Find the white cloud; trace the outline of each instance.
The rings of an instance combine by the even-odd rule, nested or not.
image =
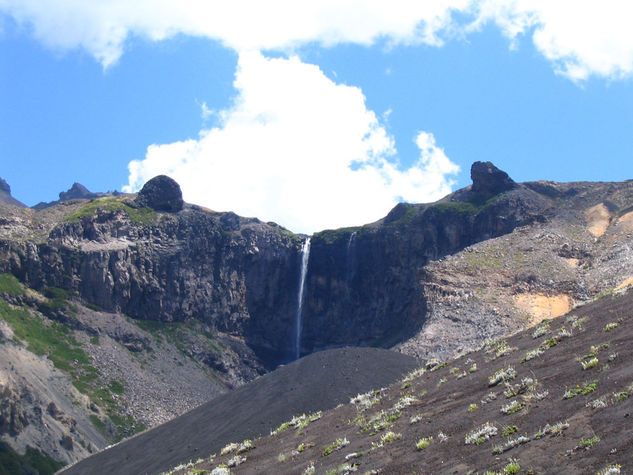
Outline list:
[[[633,4],[628,0],[603,0],[598,2],[593,0],[483,0],[479,2],[479,24],[492,21],[499,25],[504,34],[513,41],[520,35],[533,32],[533,41],[537,49],[554,64],[556,72],[576,81],[586,79],[592,75],[616,79],[633,75],[633,36],[631,32],[631,23],[633,19]]]
[[[237,51],[273,49],[287,51],[306,43],[315,42],[328,46],[343,43],[370,45],[382,38],[392,44],[418,44],[441,45],[444,38],[456,34],[466,34],[487,22],[496,24],[513,43],[519,35],[531,35],[536,48],[553,63],[556,71],[577,81],[593,75],[611,78],[627,77],[633,75],[633,37],[630,33],[633,5],[629,0],[436,0],[413,1],[409,0],[331,0],[309,1],[283,0],[234,0],[227,2],[200,0],[0,0],[0,10],[33,29],[34,36],[50,47],[63,50],[83,47],[106,67],[116,62],[123,52],[125,40],[132,35],[156,41],[182,34],[214,39]]]
[[[308,1],[284,0],[234,0],[227,2],[200,0],[103,0],[97,1],[75,0],[0,0],[0,8],[18,21],[31,26],[35,36],[50,47],[64,49],[82,47],[93,55],[106,67],[117,61],[122,53],[125,40],[130,34],[154,40],[159,40],[182,34],[216,39],[236,51],[271,49],[287,50],[308,42],[317,42],[327,45],[350,43],[369,45],[381,37],[396,43],[414,43],[441,44],[439,34],[451,21],[451,11],[465,9],[472,0],[429,0],[418,2],[407,0],[330,0]]]
[[[450,176],[459,170],[436,145],[432,134],[421,132],[416,139],[421,151],[420,159],[413,167],[401,171],[396,163],[394,141],[371,110],[367,110],[361,89],[334,83],[316,66],[301,62],[297,57],[270,59],[256,52],[240,54],[234,86],[238,93],[233,106],[221,113],[221,125],[201,132],[199,139],[149,147],[145,159],[131,162],[128,191],[137,190],[149,178],[162,173],[170,175],[180,183],[186,200],[218,210],[232,210],[239,214],[277,222],[297,232],[311,232],[323,229],[367,223],[384,216],[400,197],[408,201],[423,202],[440,198],[451,190]]]

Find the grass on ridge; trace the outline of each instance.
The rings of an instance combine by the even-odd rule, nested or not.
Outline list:
[[[111,212],[122,210],[127,213],[131,221],[137,224],[150,224],[156,220],[158,213],[152,209],[147,207],[139,208],[133,208],[117,197],[106,197],[92,200],[78,210],[66,217],[66,221],[73,222],[79,221],[82,217],[95,215],[99,209]]]

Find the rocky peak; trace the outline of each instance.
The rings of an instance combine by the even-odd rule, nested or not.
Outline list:
[[[0,191],[2,191],[8,194],[11,194],[11,190],[9,185],[8,184],[4,179],[0,178]]]
[[[485,162],[477,161],[471,166],[472,191],[477,194],[484,196],[493,196],[512,189],[518,185],[508,176],[507,173],[499,169],[490,162]]]
[[[136,198],[136,203],[141,206],[146,206],[154,209],[158,211],[177,212],[183,208],[183,201],[181,189],[178,183],[171,178],[165,175],[159,175],[146,182]]]
[[[0,203],[8,204],[16,206],[25,207],[25,205],[11,196],[11,189],[8,183],[4,179],[0,178]]]
[[[59,197],[60,201],[65,201],[73,199],[88,199],[97,197],[99,195],[96,193],[90,192],[86,187],[79,183],[75,182],[70,189],[64,192],[59,192]]]

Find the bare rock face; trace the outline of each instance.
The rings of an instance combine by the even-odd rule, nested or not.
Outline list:
[[[473,163],[471,170],[471,178],[473,182],[472,191],[477,194],[485,196],[494,196],[506,191],[508,191],[518,186],[508,175],[490,162],[477,162]]]
[[[146,182],[136,198],[136,203],[141,206],[147,206],[157,211],[176,212],[182,210],[184,204],[180,187],[176,181],[165,175],[159,175]]]

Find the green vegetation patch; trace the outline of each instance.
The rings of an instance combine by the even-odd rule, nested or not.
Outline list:
[[[68,309],[68,302],[70,295],[67,290],[55,287],[48,287],[44,289],[43,293],[47,300],[38,304],[38,308],[41,312],[47,315],[51,315]]]
[[[342,239],[346,242],[349,240],[352,233],[357,232],[362,229],[360,227],[348,227],[331,230],[325,230],[314,234],[312,239],[319,239],[323,241],[327,244],[332,244],[337,241]]]
[[[103,421],[97,416],[93,414],[92,413],[89,417],[89,418],[94,427],[101,433],[105,435],[106,433],[106,429],[104,421]]]
[[[466,201],[452,202],[446,202],[438,203],[429,208],[429,210],[435,210],[440,213],[448,213],[466,215],[476,215],[498,198],[498,196],[494,196],[488,199],[484,199],[480,197],[475,197]]]
[[[566,390],[563,396],[563,399],[569,399],[573,398],[578,395],[586,395],[592,392],[597,388],[598,380],[596,379],[591,382],[588,382],[582,385],[583,386],[577,385],[576,387],[572,388]]]
[[[78,342],[73,337],[70,330],[64,325],[54,322],[46,326],[43,321],[23,309],[11,309],[7,303],[0,301],[0,317],[9,323],[13,329],[16,338],[26,343],[28,349],[36,354],[47,356],[57,368],[70,373],[73,378],[73,382],[85,372],[94,372],[94,368],[90,366],[90,358],[80,347]]]
[[[29,475],[33,474],[46,475],[53,474],[66,464],[56,461],[47,454],[31,447],[27,447],[25,454],[21,455],[14,451],[7,443],[0,441],[0,475]]]
[[[25,294],[25,290],[23,286],[16,277],[10,274],[3,273],[5,274],[0,274],[0,293],[4,293],[9,295],[16,296]]]
[[[139,208],[134,208],[130,206],[116,197],[106,197],[92,200],[78,210],[66,217],[66,221],[73,222],[79,221],[83,217],[90,217],[95,215],[98,210],[113,212],[121,210],[127,214],[132,222],[139,224],[150,224],[157,219],[158,213],[152,209],[147,207]]]

